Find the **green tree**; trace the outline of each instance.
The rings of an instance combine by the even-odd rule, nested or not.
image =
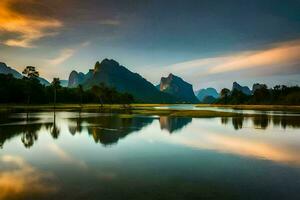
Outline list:
[[[60,82],[59,78],[53,78],[53,80],[51,84],[52,88],[53,86],[54,94],[54,100],[53,98],[54,102],[54,108],[55,108],[57,97],[57,92],[58,88],[62,87],[60,86]]]
[[[221,91],[221,98],[224,102],[226,104],[228,100],[228,98],[230,94],[230,90],[226,88],[223,88]]]
[[[37,78],[39,77],[39,73],[34,66],[28,66],[23,70],[22,75],[23,73],[25,77],[26,75],[26,77],[31,79],[32,78]]]
[[[27,84],[26,84],[27,86],[25,92],[26,90],[27,96],[27,104],[29,104],[30,103],[33,87],[32,87],[34,83],[32,82],[34,81],[39,77],[39,73],[36,69],[36,68],[32,66],[28,66],[23,70],[22,74],[29,80],[27,80]]]
[[[103,106],[103,102],[102,98],[103,92],[103,88],[102,88],[100,84],[100,86],[94,85],[92,88],[92,90],[93,94],[97,97],[101,105],[102,108]]]

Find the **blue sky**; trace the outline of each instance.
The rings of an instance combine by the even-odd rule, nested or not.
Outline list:
[[[154,84],[158,83],[161,77],[173,73],[193,84],[195,89],[212,86],[217,88],[230,87],[233,81],[238,81],[243,84],[250,86],[255,82],[263,82],[272,86],[276,84],[300,84],[300,0],[281,1],[277,0],[221,0],[216,1],[184,0],[118,0],[107,1],[97,0],[88,0],[84,1],[76,0],[0,0],[0,60],[21,71],[27,65],[35,65],[39,70],[41,75],[50,80],[55,76],[65,80],[73,69],[85,72],[92,67],[97,60],[108,58],[114,59],[131,70],[139,73]]]

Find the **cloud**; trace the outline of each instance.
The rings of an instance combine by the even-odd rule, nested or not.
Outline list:
[[[248,80],[261,77],[263,78],[268,77],[300,74],[300,40],[287,41],[289,42],[273,44],[263,47],[259,50],[249,50],[237,52],[229,54],[220,55],[216,57],[202,58],[174,64],[168,66],[156,68],[154,66],[151,70],[151,74],[149,74],[149,70],[142,71],[150,80],[157,79],[156,74],[164,74],[173,73],[182,77],[187,81],[197,86],[201,84],[202,86],[211,82],[218,82],[223,83],[227,80],[230,82],[237,80]]]
[[[241,54],[230,56],[227,61],[211,68],[210,67],[209,74],[237,71],[247,69],[257,69],[262,67],[267,68],[273,69],[277,67],[282,67],[282,71],[286,69],[285,67],[291,65],[300,64],[300,40],[296,41],[280,44],[274,47],[268,49],[251,52],[245,52]]]
[[[7,35],[6,39],[0,42],[8,46],[14,46],[18,47],[29,48],[34,47],[33,42],[34,42],[44,37],[48,36],[52,36],[58,33],[54,29],[62,27],[63,25],[61,21],[47,17],[36,16],[21,12],[17,9],[13,9],[15,5],[25,4],[24,5],[28,4],[33,5],[39,2],[35,0],[22,0],[24,1],[16,0],[1,0],[0,5],[0,33],[3,33]]]
[[[176,64],[171,66],[175,71],[180,73],[188,70],[197,71],[197,74],[208,75],[218,74],[232,72],[238,72],[249,69],[256,70],[260,70],[262,68],[271,74],[276,67],[276,69],[280,68],[282,72],[286,71],[286,67],[294,67],[298,64],[298,68],[300,73],[300,40],[293,41],[270,46],[270,48],[254,51],[244,51],[227,55],[216,57],[194,60],[186,62]]]
[[[85,42],[84,42],[73,48],[70,48],[62,49],[57,57],[50,59],[49,58],[46,62],[51,65],[58,65],[63,63],[70,58],[79,50],[82,48],[87,46],[91,44],[90,43],[89,41]]]
[[[54,65],[58,65],[64,62],[74,55],[74,53],[77,51],[74,49],[63,49],[57,57],[53,59],[49,60],[48,61],[49,64]]]

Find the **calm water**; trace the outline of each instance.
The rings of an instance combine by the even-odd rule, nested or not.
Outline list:
[[[67,112],[47,112],[43,113],[29,113],[1,114],[0,122],[0,199],[182,199],[300,199],[300,118],[296,116],[261,115],[254,118],[179,118],[157,117],[133,117],[126,115]]]
[[[295,112],[291,111],[268,111],[250,110],[236,109],[232,109],[228,107],[224,107],[220,106],[219,107],[211,106],[202,106],[198,107],[192,104],[172,104],[174,105],[158,106],[154,108],[159,109],[166,109],[185,110],[205,110],[221,112],[227,112],[245,114],[259,114],[263,115],[280,116],[296,116],[300,117],[300,112],[298,111]]]

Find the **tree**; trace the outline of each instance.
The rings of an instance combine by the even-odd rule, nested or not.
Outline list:
[[[103,107],[103,103],[102,98],[103,88],[95,85],[92,87],[92,91],[95,96],[98,97],[99,100],[101,104],[101,107]]]
[[[31,79],[32,78],[37,78],[39,77],[39,73],[40,72],[36,71],[36,68],[32,66],[28,66],[23,70],[22,75],[23,73],[25,77],[26,75],[26,77]]]
[[[80,83],[78,86],[78,91],[80,98],[80,105],[82,105],[83,101],[83,94],[84,92],[83,87]]]
[[[54,92],[54,107],[55,109],[57,94],[57,89],[62,86],[60,86],[60,82],[59,78],[53,78],[53,80],[51,84],[52,88],[53,86]]]
[[[32,81],[37,80],[35,79],[39,77],[39,73],[40,72],[36,71],[36,68],[32,66],[28,66],[23,70],[22,75],[23,73],[25,77],[29,79],[29,82],[28,80],[26,89],[27,97],[27,104],[31,103],[30,102],[32,90],[32,83],[33,85]]]
[[[230,94],[230,90],[226,88],[223,88],[221,91],[221,97],[224,101],[224,103],[227,103],[227,100]]]

